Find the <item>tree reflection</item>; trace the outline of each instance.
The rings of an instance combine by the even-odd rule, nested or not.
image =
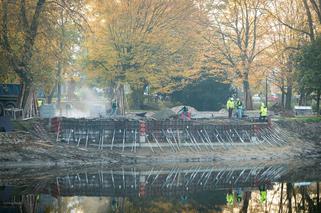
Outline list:
[[[280,196],[279,207],[278,212],[281,213],[283,212],[284,207],[286,207],[286,212],[290,213],[295,212],[303,212],[316,213],[321,212],[320,205],[320,187],[319,182],[310,184],[306,183],[300,183],[296,184],[290,183],[286,183],[286,198],[284,199],[283,195],[284,187],[283,183],[281,183],[280,192]]]
[[[247,213],[249,204],[249,200],[251,199],[251,191],[246,191],[244,194],[243,206],[242,207],[240,211],[240,213]]]

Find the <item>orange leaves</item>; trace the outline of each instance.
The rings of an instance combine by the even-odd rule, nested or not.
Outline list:
[[[187,70],[193,70],[198,59],[201,28],[195,22],[194,15],[197,15],[197,9],[192,0],[179,0],[169,1],[147,0],[135,0],[131,1],[119,0],[112,0],[107,3],[101,4],[101,1],[87,1],[91,10],[89,16],[94,18],[90,19],[91,28],[93,32],[88,32],[86,46],[88,49],[88,60],[92,62],[97,61],[101,61],[100,65],[93,68],[102,70],[103,78],[110,78],[116,81],[125,81],[133,85],[142,85],[148,82],[154,88],[162,88],[166,82],[170,82],[174,79],[188,78],[195,75],[186,74]],[[175,81],[180,84],[180,79]]]
[[[270,47],[271,44],[267,37],[268,37],[271,29],[266,27],[268,22],[268,17],[264,11],[268,2],[260,0],[235,0],[222,3],[212,4],[209,13],[214,14],[211,17],[211,24],[208,33],[205,38],[211,48],[208,54],[208,61],[213,63],[212,68],[219,76],[224,76],[238,86],[241,86],[244,80],[250,82],[250,85],[258,83],[261,79],[267,69],[266,59],[265,55]]]

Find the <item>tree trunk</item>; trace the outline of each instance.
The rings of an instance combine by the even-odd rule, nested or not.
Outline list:
[[[35,89],[34,85],[30,84],[25,84],[23,94],[21,94],[22,102],[22,110],[23,108],[22,114],[23,118],[27,118],[32,117],[38,114],[38,110],[36,100]]]
[[[284,91],[285,90],[284,86],[282,86],[281,91],[281,108],[284,109],[285,105],[285,95],[286,95]]]
[[[25,82],[24,84],[21,80],[21,89],[19,93],[17,105],[18,108],[23,108],[23,101],[26,88]]]
[[[57,103],[57,109],[59,110],[60,116],[62,112],[61,103],[61,77],[62,65],[60,61],[58,62],[57,73],[57,101],[56,105]]]
[[[40,16],[42,12],[45,5],[46,0],[38,0],[31,21],[30,26],[27,22],[27,17],[25,12],[19,12],[21,13],[17,14],[22,22],[22,29],[24,33],[23,41],[23,45],[20,50],[20,55],[18,56],[15,54],[13,48],[11,48],[11,43],[14,43],[14,41],[10,42],[9,32],[8,25],[8,16],[9,6],[8,8],[9,1],[2,1],[2,23],[1,40],[0,44],[5,53],[6,58],[12,68],[15,72],[20,78],[23,83],[23,87],[21,94],[19,98],[19,107],[23,109],[23,115],[28,117],[36,115],[37,111],[37,107],[36,102],[34,85],[32,84],[33,80],[31,73],[30,75],[29,65],[32,58],[34,46],[38,30]],[[25,11],[25,5],[21,1],[21,10]]]
[[[251,191],[246,191],[245,194],[242,209],[241,207],[240,213],[247,213],[248,209],[249,201],[251,197]]]
[[[286,189],[287,187],[286,193],[287,191],[288,206],[288,212],[291,213],[292,213],[292,194],[293,194],[292,192],[293,188],[291,183],[287,183],[286,186],[287,186]]]
[[[300,95],[299,102],[299,106],[303,106],[306,104],[304,102],[305,98],[305,94],[303,90],[304,89],[300,89]]]
[[[315,40],[314,30],[313,23],[312,15],[310,9],[309,5],[308,4],[307,0],[303,0],[303,3],[305,8],[308,21],[309,31],[310,31],[309,34],[310,40],[313,41]]]
[[[266,76],[265,83],[265,104],[267,108],[268,106],[268,81]]]
[[[57,109],[59,110],[60,116],[62,112],[61,103],[61,92],[62,76],[62,72],[64,68],[64,61],[61,59],[58,60],[57,71]],[[60,15],[61,26],[60,27],[61,33],[61,37],[59,42],[60,54],[64,54],[63,53],[65,46],[65,20],[63,10],[61,10]]]
[[[135,89],[134,87],[132,94],[131,93],[132,101],[132,105],[131,107],[135,109],[141,109],[142,106],[144,101],[144,88],[142,87],[136,87]]]
[[[286,100],[285,107],[287,110],[291,110],[292,106],[292,92],[293,80],[292,75],[294,67],[293,61],[293,57],[292,53],[291,53],[287,60],[288,60],[287,65],[287,72],[288,70],[286,77],[287,90],[286,95]]]
[[[119,114],[124,115],[125,115],[125,102],[124,85],[120,83],[117,85],[116,92],[116,99],[118,106]]]
[[[288,85],[286,95],[286,103],[285,107],[287,110],[291,110],[292,106],[291,101],[292,103],[292,85]]]
[[[316,109],[317,115],[320,115],[320,103],[321,89],[320,89],[318,90],[317,91],[317,100],[315,101],[317,101],[316,105]]]
[[[252,96],[251,93],[248,79],[248,75],[246,74],[243,80],[243,84],[244,96],[244,102],[247,110],[252,110],[253,108]]]
[[[300,188],[300,191],[302,195],[302,198],[304,194],[304,197],[308,204],[308,211],[311,212],[317,212],[315,211],[316,209],[316,205],[315,207],[314,202],[311,198],[308,192],[307,193],[307,189],[305,186],[304,188]]]
[[[50,92],[50,93],[47,97],[47,104],[52,104],[52,100],[57,87],[57,85],[54,85],[54,86]]]
[[[279,209],[279,213],[282,213],[283,211],[283,192],[284,184],[282,181],[281,186],[281,193],[280,198]]]
[[[317,209],[320,213],[321,208],[320,203],[320,184],[321,183],[317,182]]]

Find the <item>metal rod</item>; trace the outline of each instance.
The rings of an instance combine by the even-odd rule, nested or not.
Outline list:
[[[117,130],[114,129],[112,138],[111,147],[111,151],[113,149],[113,145],[115,136],[115,131]]]
[[[126,129],[124,129],[123,134],[123,139],[122,144],[123,144],[122,148],[122,152],[124,152],[125,141],[126,135]]]
[[[169,138],[167,136],[164,130],[162,130],[163,133],[167,142],[171,145],[170,146],[175,153],[176,151],[176,150],[173,145]]]
[[[71,136],[73,130],[70,130],[70,131],[67,142],[69,145]]]
[[[162,152],[163,150],[160,145],[157,139],[153,133],[151,133],[151,134],[154,139],[156,143],[159,147]]]
[[[149,145],[150,145],[150,149],[151,149],[153,153],[155,153],[149,140],[147,136],[146,139]]]
[[[87,148],[89,136],[88,133],[88,128],[87,130],[86,134],[87,133],[86,137],[86,141],[85,146]]]
[[[104,145],[105,131],[106,130],[103,130],[102,135],[101,145],[100,149],[102,150]]]
[[[171,134],[174,140],[174,144],[176,145],[178,151],[180,151],[180,149],[177,141],[174,134],[172,129],[168,130],[167,130],[169,134]]]

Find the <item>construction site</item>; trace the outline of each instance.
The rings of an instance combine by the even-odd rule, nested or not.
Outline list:
[[[80,208],[84,212],[130,212],[133,208],[140,212],[174,212],[178,210],[202,212],[211,212],[210,209],[215,209],[219,212],[225,211],[232,212],[252,208],[251,212],[273,212],[280,208],[282,202],[289,206],[281,208],[288,209],[296,195],[289,194],[289,190],[294,190],[306,197],[293,206],[307,204],[308,208],[317,209],[318,202],[309,204],[309,199],[319,194],[319,161],[321,154],[319,147],[318,137],[320,130],[316,124],[281,119],[277,116],[271,116],[265,121],[258,119],[257,111],[249,111],[244,119],[227,118],[227,112],[200,112],[194,111],[191,119],[183,119],[173,110],[167,109],[150,113],[133,112],[126,115],[87,117],[82,118],[68,117],[36,118],[20,120],[10,120],[13,131],[0,134],[1,164],[0,174],[1,196],[0,209],[5,210],[11,209],[17,212],[70,212]],[[266,191],[268,199],[262,200],[262,194]],[[310,139],[304,135],[309,130]]]

